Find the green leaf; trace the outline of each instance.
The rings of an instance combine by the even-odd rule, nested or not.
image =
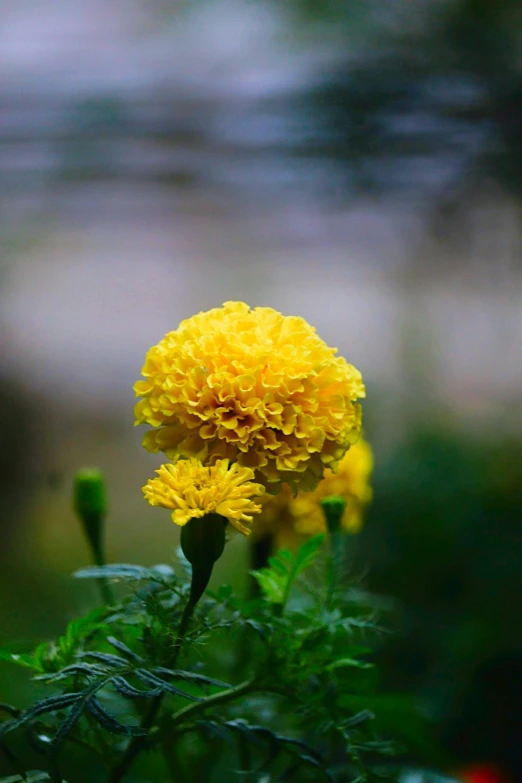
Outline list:
[[[15,664],[16,665],[38,671],[42,671],[38,663],[34,659],[32,654],[25,653],[19,654],[0,649],[0,660]]]
[[[85,568],[76,571],[73,575],[75,578],[86,579],[111,579],[119,581],[128,581],[132,582],[141,581],[151,581],[158,582],[162,584],[168,584],[175,578],[175,574],[173,570],[170,566],[161,564],[148,568],[131,564],[111,564],[109,565]]]
[[[241,718],[220,723],[209,720],[197,722],[203,727],[223,739],[228,739],[222,730],[227,730],[236,734],[240,733],[244,738],[254,745],[262,747],[268,745],[266,759],[257,772],[267,769],[280,753],[285,753],[293,759],[297,760],[297,764],[292,766],[291,775],[287,780],[294,779],[293,774],[300,766],[311,767],[319,771],[322,777],[333,783],[334,779],[331,773],[327,768],[324,760],[320,753],[302,740],[279,734],[264,726],[250,724]]]
[[[107,610],[104,606],[93,610],[83,617],[76,618],[69,623],[65,633],[54,643],[44,642],[37,647],[32,655],[24,655],[18,660],[12,662],[27,666],[38,672],[55,672],[75,659],[79,649],[83,646],[83,642],[93,633],[104,628]]]
[[[124,668],[129,668],[129,662],[125,659],[109,653],[104,653],[93,651],[88,651],[82,654],[82,658],[91,658],[94,660],[102,662],[111,667]]]
[[[87,676],[107,676],[107,669],[96,664],[80,663],[70,665],[58,672],[50,673],[45,673],[35,677],[35,681],[50,682],[55,683],[75,676],[79,674],[83,674]]]
[[[173,686],[169,683],[153,674],[150,672],[143,669],[137,669],[134,673],[144,684],[155,687],[161,688],[164,693],[168,693],[180,696],[186,699],[197,702],[205,701],[204,699],[185,692]]]
[[[5,712],[10,715],[17,717],[20,713],[21,711],[13,706],[3,702],[1,703],[0,704],[0,712]]]
[[[375,716],[373,724],[377,733],[384,733],[402,740],[411,750],[418,753],[431,762],[438,765],[448,763],[447,753],[438,744],[427,721],[420,715],[413,697],[403,694],[375,694],[365,695],[344,693],[335,700],[338,706],[350,709],[358,712],[362,710],[370,710]]]
[[[93,632],[104,627],[104,621],[107,615],[107,610],[104,606],[93,610],[83,617],[76,618],[68,624],[65,634],[58,638],[55,644],[44,642],[38,645],[33,653],[13,653],[7,650],[0,650],[0,659],[38,672],[56,671],[73,658],[82,642]]]
[[[65,741],[72,730],[79,720],[86,705],[86,699],[79,699],[72,707],[65,720],[61,722],[56,733],[53,738],[51,744],[52,750],[56,751]]]
[[[139,663],[144,663],[143,659],[141,658],[135,653],[126,645],[122,642],[111,636],[107,637],[107,642],[127,657],[134,662]]]
[[[330,672],[337,669],[349,667],[363,669],[374,669],[375,665],[372,663],[352,658],[344,658],[334,661],[326,667],[326,670]]]
[[[147,736],[149,732],[134,725],[125,725],[121,723],[102,705],[98,699],[93,697],[86,702],[87,709],[90,713],[101,726],[111,733],[119,735],[130,736]]]
[[[151,670],[153,674],[160,675],[174,679],[179,679],[196,684],[201,685],[215,686],[221,688],[233,688],[230,684],[201,674],[180,670],[173,670],[162,667],[156,667]]]
[[[28,723],[38,716],[48,712],[52,712],[63,709],[70,706],[82,697],[83,693],[71,693],[48,697],[27,710],[19,717],[15,719],[7,721],[0,726],[0,738],[6,733],[14,730]]]
[[[111,683],[118,692],[126,698],[134,699],[135,698],[153,698],[164,692],[162,688],[158,687],[151,690],[143,690],[136,688],[129,683],[123,676],[118,675],[111,678]]]
[[[249,572],[257,581],[265,597],[270,603],[279,604],[285,607],[291,589],[297,578],[315,562],[324,539],[325,535],[318,535],[305,542],[296,555],[286,550],[281,551],[269,558],[269,566],[259,570]]]

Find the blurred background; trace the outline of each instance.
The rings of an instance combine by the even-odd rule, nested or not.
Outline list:
[[[371,589],[397,598],[393,633],[380,652],[385,688],[412,692],[456,766],[487,761],[521,780],[522,587],[522,8],[517,0],[221,0],[110,0],[53,0],[48,2],[4,0],[0,8],[0,536],[0,641],[51,638],[73,616],[89,606],[94,594],[69,580],[70,571],[86,563],[87,551],[70,508],[71,478],[79,467],[96,464],[106,472],[110,488],[109,557],[114,561],[162,562],[175,552],[176,536],[167,516],[144,505],[140,488],[161,461],[140,448],[142,432],[133,429],[133,382],[138,379],[146,350],[184,318],[233,298],[304,316],[363,373],[367,384],[366,433],[376,452],[375,497],[363,533],[353,540],[353,559]],[[28,698],[25,676],[0,668],[0,701]],[[216,578],[246,585],[245,570],[237,572],[237,555],[221,560]],[[235,540],[232,555],[245,544]]]

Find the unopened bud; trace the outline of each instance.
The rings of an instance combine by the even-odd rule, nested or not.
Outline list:
[[[346,506],[346,502],[345,499],[339,496],[328,496],[320,501],[322,509],[326,522],[327,527],[330,534],[338,533],[341,529],[342,520]]]
[[[94,553],[96,562],[101,562],[103,558],[103,547],[102,543],[104,518],[107,510],[106,487],[104,477],[100,470],[93,468],[85,468],[77,472],[74,480],[73,497],[74,509],[80,518],[86,535]]]

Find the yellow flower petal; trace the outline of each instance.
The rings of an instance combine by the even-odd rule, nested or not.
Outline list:
[[[346,500],[346,507],[342,520],[342,527],[346,532],[354,534],[360,532],[363,522],[364,507],[372,498],[370,479],[373,468],[373,456],[371,448],[367,442],[361,439],[351,447],[341,460],[337,473],[327,468],[324,477],[314,491],[299,492],[295,498],[289,486],[285,485],[277,496],[266,495],[261,499],[262,511],[255,521],[253,528],[254,535],[273,534],[280,546],[301,536],[315,535],[326,532],[326,525],[320,503],[321,499],[330,496],[340,496]]]
[[[152,451],[163,451],[172,459],[195,457],[207,466],[224,457],[256,470],[256,479],[274,491],[285,481],[295,488],[316,486],[326,466],[335,470],[346,451],[359,437],[361,426],[361,410],[356,401],[366,395],[360,372],[324,342],[304,319],[292,316],[286,317],[271,308],[261,307],[251,309],[244,302],[226,302],[222,307],[198,314],[184,321],[149,350],[142,370],[143,380],[137,382],[134,388],[137,396],[143,398],[135,407],[136,423],[147,423],[156,429],[145,435],[144,447]]]
[[[250,532],[253,515],[261,512],[261,507],[251,499],[265,492],[264,486],[253,482],[254,470],[230,463],[228,459],[217,460],[213,466],[204,466],[197,460],[193,458],[186,460],[180,459],[174,464],[163,464],[157,472],[158,477],[149,480],[143,488],[144,495],[150,504],[172,510],[172,521],[183,527],[191,518],[204,516],[210,513],[217,513],[227,518],[233,526],[247,536]]]

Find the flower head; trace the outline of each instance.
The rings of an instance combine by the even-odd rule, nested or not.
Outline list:
[[[218,460],[213,466],[204,466],[194,458],[186,460],[180,460],[174,464],[164,464],[157,471],[158,477],[149,480],[143,488],[144,496],[151,505],[172,509],[172,521],[183,527],[190,519],[201,517],[211,513],[220,515],[228,519],[232,525],[245,535],[250,533],[250,525],[254,515],[262,509],[252,499],[265,491],[263,486],[252,482],[255,474],[251,469],[234,464],[230,465],[227,459]]]
[[[276,497],[266,496],[261,500],[262,510],[254,525],[254,534],[271,533],[275,535],[279,546],[287,546],[293,543],[299,535],[314,535],[326,532],[326,524],[321,502],[324,498],[336,496],[346,501],[346,506],[341,521],[341,527],[345,532],[358,533],[362,527],[364,507],[372,498],[370,479],[373,468],[373,456],[369,444],[362,439],[352,447],[341,460],[337,474],[327,468],[324,477],[315,491],[299,493],[295,498],[287,485]]]
[[[350,445],[358,440],[361,423],[361,409],[356,400],[365,396],[361,373],[316,335],[315,329],[300,317],[286,317],[268,307],[250,308],[243,302],[226,302],[222,307],[198,314],[182,322],[177,330],[169,333],[148,352],[142,372],[144,379],[135,384],[135,393],[143,399],[135,406],[136,423],[147,423],[154,427],[144,438],[144,446],[151,451],[163,451],[172,459],[196,457],[205,465],[223,458],[253,469],[258,480],[275,490],[284,481],[296,488],[313,489],[322,477],[325,466],[335,469]]]

